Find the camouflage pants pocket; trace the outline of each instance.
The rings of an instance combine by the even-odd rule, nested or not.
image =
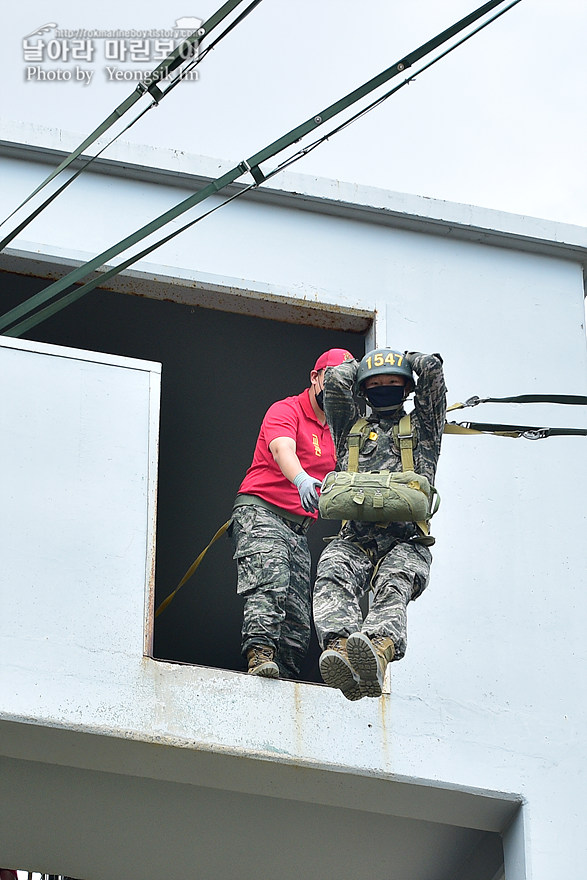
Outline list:
[[[245,595],[265,585],[272,583],[275,579],[275,541],[266,539],[256,539],[253,547],[246,547],[241,550],[237,550],[234,555],[237,565],[237,594]]]

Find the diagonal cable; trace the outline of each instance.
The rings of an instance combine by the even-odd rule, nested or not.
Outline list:
[[[265,174],[265,179],[268,179],[286,168],[311,152],[320,145],[348,127],[356,121],[369,113],[407,85],[415,81],[417,77],[466,42],[504,14],[522,0],[513,0],[510,4],[456,42],[416,71],[412,73],[396,86],[379,97],[327,133],[283,161],[272,172]]]
[[[195,32],[178,46],[117,108],[74,150],[0,223],[0,227],[7,222],[59,174],[72,164],[92,144],[113,125],[144,95],[149,93],[153,99],[147,110],[157,105],[184,78],[187,70],[191,70],[262,1],[253,0],[221,34],[195,58],[191,57],[197,50],[198,43],[225,19],[243,0],[228,0],[225,4],[215,13]],[[30,215],[14,230],[0,242],[0,251],[21,231],[76,178],[78,174],[72,176],[57,192]],[[162,90],[157,84],[188,60],[186,71],[182,72]],[[125,128],[114,137],[106,146],[110,146],[115,140],[144,115],[144,110]],[[85,170],[104,150],[95,155],[87,158],[81,170]]]
[[[136,254],[129,257],[122,262],[101,273],[95,278],[67,293],[49,305],[7,330],[4,335],[18,337],[43,321],[49,318],[108,280],[123,271],[161,246],[167,243],[196,224],[221,208],[252,189],[257,187],[257,183],[252,183],[237,192],[206,212],[175,230],[163,238]]]
[[[150,110],[156,105],[152,103],[141,111],[131,122],[114,137],[97,153],[90,157],[82,157],[84,160],[82,165],[62,184],[29,215],[6,237],[0,243],[0,252],[47,207],[84,171],[86,170],[88,166],[112,145],[118,138],[132,127],[137,122]]]
[[[205,187],[88,262],[74,270],[10,311],[0,318],[0,331],[13,324],[29,312],[56,296],[68,287],[78,282],[111,259],[159,229],[183,213],[231,184],[246,172],[250,172],[258,186],[268,178],[260,170],[259,165],[295,143],[303,137],[395,76],[438,47],[500,4],[504,0],[491,0],[418,48],[343,98],[333,103],[319,114],[311,118],[210,183]],[[105,280],[106,276],[110,277],[175,236],[180,231],[176,231],[151,247],[82,286],[83,292],[87,292]],[[20,324],[5,335],[14,335],[24,332]],[[515,0],[509,4],[508,9],[521,1]],[[27,323],[27,328],[34,325],[32,317]],[[60,300],[61,308],[68,304]],[[278,172],[277,168],[270,176]]]

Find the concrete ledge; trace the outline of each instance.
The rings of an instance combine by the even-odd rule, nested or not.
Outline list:
[[[164,300],[284,322],[365,334],[374,322],[374,312],[342,305],[309,297],[305,291],[243,278],[229,278],[179,267],[172,267],[141,262],[142,269],[128,269],[97,286],[101,289]],[[55,280],[61,278],[74,268],[92,259],[92,254],[66,253],[55,248],[50,252],[33,243],[21,243],[20,248],[9,248],[0,254],[0,271]],[[98,278],[101,272],[93,272],[86,280]],[[106,263],[102,272],[110,267]]]
[[[186,741],[182,742],[159,736],[147,737],[129,736],[125,738],[82,728],[47,727],[32,721],[0,720],[1,754],[8,758],[161,781],[179,783],[257,796],[266,796],[343,807],[352,801],[353,809],[486,831],[503,832],[522,803],[520,795],[457,786],[436,781],[417,779],[382,773],[365,773],[353,767],[323,764],[276,755],[271,757],[241,751],[206,748]]]

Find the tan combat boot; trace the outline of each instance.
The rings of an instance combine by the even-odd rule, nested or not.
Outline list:
[[[343,637],[338,637],[326,643],[326,648],[320,657],[319,664],[320,673],[324,681],[328,686],[340,689],[346,698],[353,701],[357,700],[366,695],[361,689],[358,681],[349,662],[346,649],[347,639]]]
[[[279,669],[273,658],[275,653],[273,649],[268,646],[260,645],[251,647],[247,652],[248,670],[248,674],[277,679],[279,676]]]
[[[360,688],[366,696],[377,697],[381,696],[385,674],[388,663],[392,661],[395,654],[395,648],[391,637],[375,636],[371,639],[361,632],[357,632],[348,637],[347,644],[348,659],[353,670],[359,681]]]

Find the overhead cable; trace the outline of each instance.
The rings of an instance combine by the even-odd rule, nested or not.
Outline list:
[[[45,187],[77,160],[83,161],[83,165],[63,184],[0,242],[0,252],[92,163],[113,143],[140,119],[147,111],[160,104],[164,97],[176,87],[207,55],[231,31],[262,1],[252,0],[213,42],[200,51],[200,42],[212,32],[244,0],[228,0],[218,10],[187,38],[143,80],[137,86],[131,95],[124,101],[77,147],[0,223],[0,228],[7,222]],[[96,154],[88,157],[82,155],[94,142],[125,115],[145,94],[152,98],[151,104],[137,115],[126,127],[122,129]],[[165,81],[175,70],[178,74],[167,83]]]
[[[0,330],[11,336],[17,336],[49,315],[49,309],[44,309],[24,322],[5,330],[21,318],[74,284],[82,281],[112,259],[152,234],[179,216],[230,185],[246,173],[250,173],[258,186],[304,154],[303,150],[267,174],[262,171],[260,165],[289,147],[411,66],[504,2],[504,0],[491,0],[483,5],[344,97],[334,103],[211,182],[200,190],[114,245],[0,317]],[[54,313],[124,269],[201,219],[197,219],[144,250],[87,282],[82,287],[52,304],[50,314]],[[521,1],[514,0],[487,22],[485,26]],[[320,144],[341,129],[339,128],[320,139]],[[444,52],[436,61],[448,53]],[[363,110],[355,118],[363,115]]]

